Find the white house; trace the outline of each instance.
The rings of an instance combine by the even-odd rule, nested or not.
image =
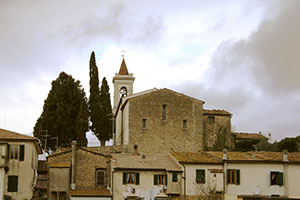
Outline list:
[[[123,200],[125,199],[129,200],[133,199],[140,200],[160,200],[177,199],[181,195],[182,175],[182,169],[178,162],[172,157],[168,155],[158,154],[140,154],[134,153],[132,154],[113,154],[111,164],[111,188],[113,195],[113,199]]]
[[[37,138],[25,135],[2,129],[0,129],[0,198],[2,199],[6,198],[7,199],[31,199],[33,195],[33,190],[36,184],[38,161],[38,154],[42,154]]]
[[[227,199],[249,199],[266,198],[270,199],[275,198],[300,198],[300,192],[299,188],[300,182],[300,153],[274,152],[229,152],[225,151],[221,152],[175,153],[172,154],[184,168],[185,183],[183,185],[183,195],[189,197],[189,199],[197,199],[200,197],[206,197],[214,195],[217,197]]]

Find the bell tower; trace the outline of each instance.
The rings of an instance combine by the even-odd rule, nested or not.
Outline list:
[[[128,73],[128,71],[124,58],[124,56],[122,62],[120,69],[118,73],[115,73],[115,76],[113,77],[114,91],[114,99],[113,112],[115,113],[116,110],[119,102],[120,98],[123,97],[133,94],[133,83],[135,79],[135,77],[133,77],[133,73]]]

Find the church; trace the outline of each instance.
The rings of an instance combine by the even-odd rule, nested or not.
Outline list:
[[[129,149],[135,146],[139,151],[147,153],[170,152],[170,151],[181,152],[196,152],[204,150],[220,150],[224,148],[231,149],[233,148],[231,129],[231,119],[232,115],[228,112],[223,110],[207,110],[203,108],[204,101],[183,94],[166,88],[162,89],[158,89],[154,88],[137,93],[133,93],[135,76],[129,72],[124,59],[123,59],[118,73],[113,77],[114,91],[114,100],[113,109],[115,120],[115,129],[113,137],[113,141],[114,145],[126,145]]]

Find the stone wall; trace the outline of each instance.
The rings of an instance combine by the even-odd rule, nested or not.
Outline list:
[[[96,186],[96,169],[102,169],[106,170],[106,183],[108,183],[108,174],[109,176],[107,169],[107,161],[109,161],[109,157],[107,156],[102,155],[99,153],[84,149],[78,148],[77,147],[76,154],[76,164],[75,179],[76,189],[93,188],[97,187]],[[53,163],[71,163],[72,156],[71,151],[66,151],[68,152],[64,152],[57,154],[58,155],[48,157],[48,162]],[[95,150],[97,149],[96,147]]]
[[[232,145],[231,124],[231,115],[222,115],[215,113],[217,114],[204,114],[203,117],[204,137],[203,142],[204,140],[204,150],[221,150],[225,148],[230,149],[232,149]],[[212,118],[214,119],[212,123]]]
[[[109,158],[103,156],[99,154],[93,153],[86,151],[82,150],[78,150],[76,153],[76,170],[75,174],[76,180],[76,189],[83,188],[95,188],[96,186],[96,169],[102,169],[106,170],[106,181],[104,182],[108,183],[108,179],[107,162]]]
[[[173,91],[167,89],[163,89],[136,97],[129,101],[129,127],[129,145],[137,144],[139,151],[146,152],[155,152],[180,151],[195,151],[202,150],[203,130],[203,122],[202,118],[203,110],[203,102],[201,101]],[[162,105],[166,105],[166,119],[163,119],[162,109]],[[143,119],[146,119],[146,127],[143,127]],[[183,120],[186,120],[186,128],[183,127]]]

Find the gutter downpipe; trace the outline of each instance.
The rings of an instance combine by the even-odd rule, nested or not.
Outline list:
[[[186,168],[184,164],[182,164],[184,168],[184,200],[186,200]]]
[[[111,186],[112,190],[112,195],[113,193],[112,198],[112,200],[114,199],[114,185],[113,187],[114,179],[114,173],[117,171],[113,170],[112,173],[112,188]]]

